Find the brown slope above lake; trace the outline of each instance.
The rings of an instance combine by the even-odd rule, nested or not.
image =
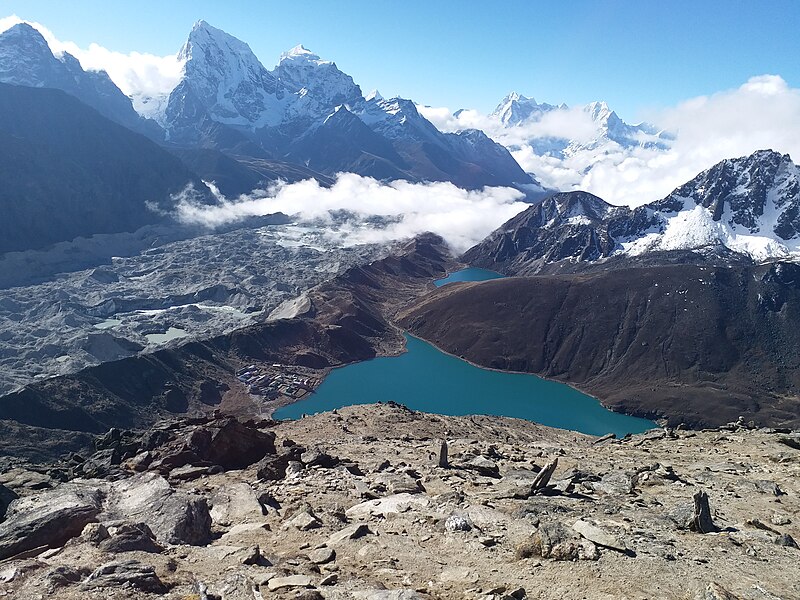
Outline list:
[[[526,277],[447,285],[427,295],[399,314],[399,323],[413,333],[458,356],[485,367],[534,373],[570,383],[597,397],[610,408],[642,417],[667,419],[672,426],[682,422],[694,427],[718,425],[743,417],[765,426],[800,426],[800,283],[800,266],[778,263],[753,267],[721,267],[682,265],[624,269],[580,275]]]

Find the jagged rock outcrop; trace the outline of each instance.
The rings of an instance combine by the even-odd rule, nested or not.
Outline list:
[[[85,525],[95,520],[101,509],[102,487],[96,484],[66,484],[56,489],[14,500],[9,507],[4,521],[0,525],[0,560],[41,547],[48,548],[59,547],[68,540],[80,534]]]

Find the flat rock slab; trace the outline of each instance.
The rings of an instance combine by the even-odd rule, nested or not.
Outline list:
[[[212,506],[210,513],[213,522],[224,526],[262,520],[264,513],[263,508],[251,486],[243,482],[220,486],[212,496],[210,501]]]
[[[313,550],[308,553],[308,557],[311,562],[315,564],[325,564],[330,562],[334,560],[336,555],[335,551],[332,548],[321,548]]]
[[[352,506],[344,512],[348,518],[368,518],[372,516],[385,516],[392,513],[400,513],[415,507],[427,507],[430,502],[428,498],[407,493],[402,493],[375,500],[371,500]]]
[[[322,524],[318,518],[306,511],[302,511],[291,519],[288,524],[303,531],[321,527]]]
[[[353,524],[331,535],[326,542],[325,545],[330,546],[334,546],[347,540],[352,539],[356,539],[368,534],[370,531],[367,525],[363,524]]]
[[[586,539],[598,545],[622,552],[627,552],[627,548],[624,543],[614,536],[602,529],[583,520],[577,520],[573,526],[573,529]]]
[[[311,577],[304,575],[291,575],[293,576],[271,578],[267,583],[268,591],[274,591],[285,588],[300,587],[310,587],[312,582]]]

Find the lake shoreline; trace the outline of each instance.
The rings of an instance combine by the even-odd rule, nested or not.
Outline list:
[[[357,394],[353,394],[353,401],[344,401],[337,405],[336,395],[342,396],[341,389],[334,391],[329,389],[327,394],[334,394],[334,399],[327,397],[308,407],[308,411],[295,410],[290,416],[276,417],[274,413],[287,407],[306,401],[313,401],[313,393],[297,401],[284,402],[273,406],[270,415],[279,420],[300,418],[304,415],[325,412],[348,405],[380,403],[391,400],[422,412],[445,415],[478,415],[517,418],[523,419],[533,423],[599,437],[611,431],[623,436],[627,430],[636,433],[658,427],[657,423],[647,419],[611,410],[596,398],[583,392],[574,386],[530,373],[506,371],[481,366],[444,351],[424,339],[398,328],[407,342],[398,353],[382,354],[366,361],[359,361],[331,368],[328,374],[333,374],[338,368],[369,363],[376,359],[400,357],[410,352],[408,345],[413,339],[421,345],[417,355],[426,347],[440,355],[479,372],[524,377],[524,384],[519,380],[511,382],[511,386],[505,391],[508,402],[502,412],[492,413],[465,408],[463,412],[446,412],[441,409],[448,405],[424,406],[433,400],[426,392],[437,394],[437,398],[447,397],[435,387],[449,384],[434,381],[432,388],[419,393],[407,390],[399,397],[386,397],[381,393],[375,393],[375,399],[357,400]],[[633,419],[643,423],[614,423],[612,415]],[[557,389],[562,386],[578,395],[558,396]],[[375,374],[362,372],[357,377],[367,377],[366,381],[374,381]],[[596,407],[588,410],[580,404],[585,401],[590,402]],[[570,414],[581,416],[575,424],[570,424]],[[567,409],[562,412],[558,408],[560,402],[567,402]],[[423,375],[420,379],[427,386],[432,382]],[[535,389],[545,383],[550,389]],[[334,390],[344,384],[337,381]],[[569,409],[583,409],[571,414]],[[602,418],[611,419],[605,426]],[[456,405],[463,406],[461,402],[456,401]],[[534,386],[531,390],[525,386]],[[473,398],[470,402],[479,402]],[[530,396],[530,403],[525,399]],[[600,412],[592,413],[597,408]]]

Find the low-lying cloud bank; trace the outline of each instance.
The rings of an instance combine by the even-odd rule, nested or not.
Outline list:
[[[406,239],[423,232],[430,231],[441,235],[455,251],[462,252],[480,241],[492,231],[529,205],[520,200],[525,196],[518,190],[499,187],[468,191],[446,182],[418,183],[399,181],[388,183],[350,173],[339,174],[333,186],[325,188],[313,179],[290,184],[280,183],[235,199],[226,199],[218,194],[218,204],[214,206],[201,205],[193,200],[190,192],[176,196],[178,219],[186,223],[198,224],[213,228],[248,218],[281,212],[295,217],[299,223],[324,227],[324,235],[335,243],[347,246],[363,243],[375,243]]]
[[[770,149],[791,154],[795,160],[800,159],[800,89],[790,87],[779,75],[762,75],[752,78],[738,88],[688,100],[674,107],[646,115],[647,121],[674,134],[675,138],[667,151],[640,147],[625,149],[612,142],[598,149],[580,151],[563,159],[536,152],[529,142],[532,138],[565,137],[585,143],[592,133],[588,115],[579,108],[547,114],[541,121],[520,127],[505,128],[496,120],[471,110],[461,111],[454,117],[447,108],[420,107],[421,112],[437,126],[448,131],[472,127],[483,129],[490,137],[507,146],[524,169],[534,174],[543,184],[559,189],[582,189],[593,193],[612,203],[636,206],[664,197],[675,188],[721,160],[750,154],[759,149]]]

